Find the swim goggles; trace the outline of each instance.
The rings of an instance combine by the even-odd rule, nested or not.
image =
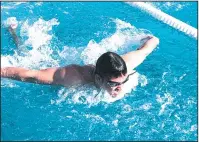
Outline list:
[[[121,85],[125,83],[129,80],[129,76],[134,74],[136,71],[134,71],[134,72],[128,75],[126,79],[122,82],[118,82],[108,81],[107,84],[108,85],[111,87],[115,87]]]

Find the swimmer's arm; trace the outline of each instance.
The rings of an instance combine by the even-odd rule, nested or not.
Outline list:
[[[139,47],[136,51],[132,51],[126,54],[122,55],[122,57],[126,63],[127,65],[128,70],[131,70],[135,68],[142,63],[149,54],[156,48],[159,43],[159,39],[157,37],[153,36],[149,36],[142,40],[148,39],[147,40],[141,47]]]
[[[54,79],[55,74],[58,69],[59,68],[52,68],[40,70],[31,70],[23,68],[15,67],[8,67],[4,68],[1,68],[1,77],[5,78],[9,78],[15,80],[27,82],[33,83],[44,84],[59,84],[59,82]]]
[[[9,78],[15,80],[33,83],[42,84],[47,84],[58,85],[67,87],[80,84],[83,84],[85,81],[84,77],[83,77],[85,72],[86,66],[72,65],[74,64],[63,67],[57,68],[50,68],[39,70],[30,70],[22,68],[16,67],[11,67],[1,68],[1,77],[5,78]]]

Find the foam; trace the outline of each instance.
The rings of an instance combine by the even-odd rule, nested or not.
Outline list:
[[[16,17],[11,17],[7,18],[7,20],[3,21],[3,26],[5,27],[9,27],[11,25],[18,25],[18,21],[17,21]]]
[[[101,102],[110,103],[120,100],[130,93],[131,93],[132,90],[136,90],[135,89],[138,84],[143,84],[143,82],[139,82],[138,75],[139,77],[139,73],[136,73],[128,79],[130,80],[124,84],[123,90],[121,94],[113,98],[107,91],[98,89],[93,85],[88,84],[88,85],[81,86],[77,88],[67,88],[69,89],[64,88],[60,89],[58,93],[58,98],[54,99],[56,100],[51,100],[51,104],[55,104],[58,105],[64,102],[71,104],[71,103],[78,104],[85,104],[89,107],[96,105]]]
[[[49,64],[52,66],[58,66],[58,62],[51,57],[53,50],[49,47],[49,43],[52,38],[52,34],[48,33],[52,30],[52,26],[58,25],[59,24],[57,20],[58,19],[52,19],[48,21],[42,20],[44,19],[39,19],[39,20],[33,23],[33,25],[29,25],[29,23],[27,19],[23,24],[22,22],[22,26],[20,30],[20,35],[22,38],[27,37],[27,39],[24,43],[24,44],[19,47],[18,51],[15,51],[14,55],[12,56],[9,55],[5,56],[1,56],[1,59],[2,67],[11,66],[18,66],[32,68],[44,68],[49,66]],[[14,22],[18,22],[15,17],[9,17],[4,23],[6,24],[10,24]],[[28,46],[31,46],[32,50],[27,49]]]
[[[30,25],[28,20],[25,21],[22,26],[20,31],[20,35],[23,36],[27,36],[28,38],[29,39],[25,41],[25,45],[30,45],[35,49],[47,44],[49,44],[49,42],[52,38],[52,35],[48,34],[48,32],[52,30],[52,26],[59,25],[59,24],[58,20],[54,18],[48,21],[42,20],[44,19],[38,18],[40,19],[32,24],[34,25]]]

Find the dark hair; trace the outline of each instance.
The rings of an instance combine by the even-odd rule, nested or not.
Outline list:
[[[110,78],[114,77],[118,78],[117,77],[121,76],[121,74],[125,75],[127,73],[127,69],[126,65],[124,61],[118,54],[111,52],[107,52],[103,54],[98,58],[96,65],[95,74],[99,74],[101,76],[105,76]]]

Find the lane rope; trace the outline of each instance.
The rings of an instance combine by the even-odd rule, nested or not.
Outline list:
[[[158,9],[157,9],[151,5],[143,2],[127,2],[129,5],[134,6],[146,12],[155,18],[171,26],[176,29],[177,29],[194,38],[197,39],[197,29],[181,21],[180,20],[173,17],[165,13]]]

